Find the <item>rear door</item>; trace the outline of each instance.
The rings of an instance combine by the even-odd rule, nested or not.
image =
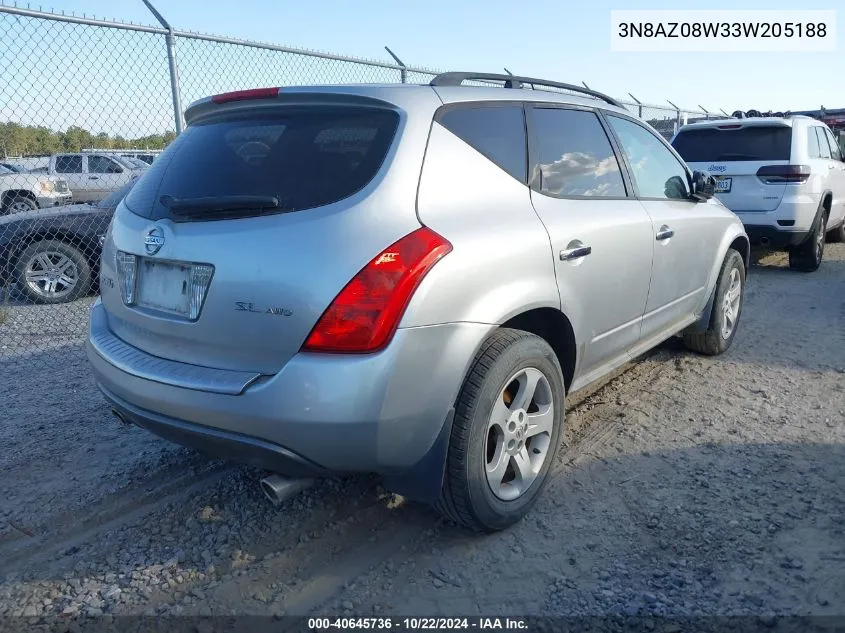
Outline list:
[[[755,121],[745,122],[738,120],[719,125],[683,130],[673,139],[672,145],[688,165],[695,170],[708,171],[717,178],[717,197],[731,210],[739,214],[751,214],[772,211],[778,207],[786,190],[786,184],[766,184],[756,175],[763,166],[789,165],[792,147],[792,128],[787,122],[773,122],[762,125]]]
[[[609,136],[596,112],[589,109],[538,105],[528,109],[532,202],[550,237],[563,310],[578,312],[577,322],[585,324],[582,332],[575,332],[582,349],[577,375],[585,378],[624,357],[639,339],[651,274],[653,249],[651,221],[647,212],[631,194]]]
[[[73,196],[74,202],[86,202],[92,200],[90,196],[91,185],[88,180],[88,176],[85,172],[83,157],[81,154],[60,154],[55,157],[54,172],[60,178],[65,181]]]
[[[712,268],[714,254],[718,252],[724,224],[715,218],[716,212],[711,205],[696,202],[690,199],[689,176],[686,166],[675,156],[664,140],[633,118],[607,113],[606,117],[620,144],[631,172],[638,197],[650,216],[652,232],[650,238],[655,248],[651,284],[643,321],[642,335],[644,339],[663,338],[675,331],[691,318],[703,303],[708,277]]]

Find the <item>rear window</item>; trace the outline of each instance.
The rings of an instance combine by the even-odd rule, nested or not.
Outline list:
[[[161,200],[168,198],[186,201],[201,199],[229,199],[242,196],[278,199],[278,212],[297,211],[326,205],[350,197],[368,184],[379,170],[390,147],[398,124],[398,115],[393,111],[345,107],[312,107],[307,109],[291,108],[263,114],[220,116],[188,127],[157,159],[125,199],[126,206],[135,213],[151,219],[178,218]],[[213,214],[215,219],[254,215],[261,212],[242,209],[223,214],[218,208]],[[202,210],[194,213],[194,219],[202,219]]]
[[[765,127],[755,126],[736,129],[723,130],[712,128],[682,131],[671,143],[686,162],[733,161],[770,161],[790,159],[792,130],[790,127]]]
[[[522,105],[495,105],[463,107],[445,110],[438,115],[438,121],[450,131],[520,182],[526,184],[527,164],[527,153],[524,115]]]

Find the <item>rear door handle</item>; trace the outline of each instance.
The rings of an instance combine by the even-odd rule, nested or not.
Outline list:
[[[830,164],[828,165],[829,169],[834,169],[836,165]]]
[[[581,258],[591,254],[591,246],[584,245],[573,248],[571,248],[560,251],[559,256],[561,261],[567,261]]]
[[[666,240],[674,236],[674,230],[664,226],[660,229],[656,235],[656,240],[661,241]]]
[[[89,176],[89,180],[97,180],[100,178],[97,176]]]

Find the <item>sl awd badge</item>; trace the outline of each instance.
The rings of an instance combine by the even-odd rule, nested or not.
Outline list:
[[[293,311],[288,308],[272,306],[268,307],[258,306],[250,302],[235,301],[235,311],[244,311],[254,313],[271,314],[271,315],[288,317],[293,315]]]
[[[160,251],[165,242],[164,231],[159,227],[153,227],[147,231],[144,240],[145,251],[149,255],[154,255]]]

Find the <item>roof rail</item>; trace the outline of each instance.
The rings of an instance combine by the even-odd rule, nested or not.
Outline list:
[[[614,106],[622,108],[620,103],[608,95],[580,86],[529,77],[499,74],[467,72],[448,72],[439,74],[432,79],[429,85],[434,86],[460,86],[465,81],[471,80],[488,81],[502,81],[505,88],[523,88],[524,84],[557,88],[588,95],[606,102]]]

